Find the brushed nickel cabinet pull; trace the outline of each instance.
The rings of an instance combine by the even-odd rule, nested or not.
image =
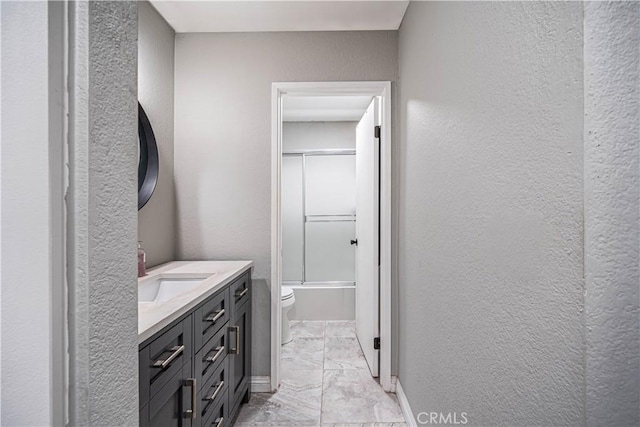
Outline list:
[[[191,409],[185,410],[185,414],[187,418],[196,419],[197,417],[197,402],[196,404],[197,398],[197,382],[195,378],[188,378],[186,381],[186,385],[191,387]]]
[[[168,358],[163,360],[161,359],[154,362],[152,366],[154,367],[158,367],[164,369],[168,367],[172,361],[178,357],[185,349],[185,348],[184,344],[180,346],[175,346],[171,348],[172,353]]]
[[[206,321],[215,323],[218,320],[224,315],[225,311],[225,309],[220,309],[215,311],[216,314],[213,317],[209,316],[204,319]]]
[[[211,396],[207,397],[206,397],[202,400],[213,401],[214,401],[217,396],[224,386],[224,381],[220,381],[220,382]]]
[[[235,337],[235,348],[230,348],[229,350],[229,354],[239,354],[240,352],[240,326],[230,326],[229,328],[233,330],[234,330],[236,336]]]
[[[220,417],[215,420],[216,424],[216,427],[222,427],[224,419],[223,417]]]
[[[222,354],[224,352],[225,348],[224,346],[219,346],[215,349],[216,353],[212,356],[209,356],[205,358],[205,361],[210,363],[214,363]]]
[[[243,290],[235,293],[235,298],[238,299],[242,298],[245,294],[246,295],[249,289],[248,288],[244,288]]]

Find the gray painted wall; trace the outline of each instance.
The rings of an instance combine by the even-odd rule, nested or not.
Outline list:
[[[284,81],[397,80],[397,32],[343,32],[188,34],[176,34],[175,109],[175,175],[177,210],[177,259],[252,259],[255,263],[254,275],[258,289],[255,294],[253,375],[269,375],[270,363],[269,329],[270,231],[271,199],[271,82]]]
[[[52,266],[51,239],[52,233],[50,196],[56,196],[51,194],[49,160],[50,154],[48,112],[48,4],[44,2],[1,2],[0,7],[1,21],[2,81],[1,180],[2,184],[1,199],[1,269],[2,273],[1,326],[1,412],[0,425],[51,425],[53,373],[51,363],[52,333],[51,310]]]
[[[283,151],[294,150],[317,149],[355,149],[355,133],[358,122],[343,121],[337,122],[284,122],[282,126],[282,147]]]
[[[69,296],[70,424],[100,426],[138,425],[137,263],[136,258],[137,214],[137,3],[132,1],[109,2],[75,2],[69,4],[71,51],[70,64],[69,171],[67,256]]]
[[[638,268],[640,238],[639,167],[640,115],[639,68],[640,44],[639,40],[640,4],[635,2],[587,2],[585,6],[584,62],[585,94],[585,250],[587,361],[587,424],[594,426],[640,425],[640,361],[639,298],[640,277]]]
[[[149,201],[138,213],[138,237],[147,253],[147,267],[158,265],[175,259],[175,221],[174,152],[174,42],[175,32],[149,2],[141,0],[138,4],[138,99],[143,107],[152,125],[159,152],[159,179],[154,193]]]
[[[471,425],[584,425],[584,384],[583,183],[582,157],[583,149],[582,3],[571,2],[553,3],[411,2],[402,25],[399,40],[401,135],[399,206],[399,307],[399,377],[415,415],[422,411],[465,412]]]

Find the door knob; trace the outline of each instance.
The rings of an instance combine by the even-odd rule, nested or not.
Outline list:
[[[358,243],[358,240],[356,239],[354,240],[350,240],[350,244],[352,245],[356,245],[357,247]]]

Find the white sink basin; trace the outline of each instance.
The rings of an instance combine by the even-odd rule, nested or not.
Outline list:
[[[198,286],[206,279],[216,274],[215,272],[210,274],[185,277],[169,277],[162,275],[152,278],[139,285],[138,290],[138,303],[162,303],[191,290]]]

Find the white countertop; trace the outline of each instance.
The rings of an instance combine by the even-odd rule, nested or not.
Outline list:
[[[198,286],[163,303],[149,302],[142,302],[138,304],[138,340],[139,344],[143,342],[209,297],[241,275],[253,265],[253,261],[176,261],[160,265],[147,271],[147,275],[138,279],[138,286],[161,277],[179,278],[194,275],[211,276],[203,280]]]

